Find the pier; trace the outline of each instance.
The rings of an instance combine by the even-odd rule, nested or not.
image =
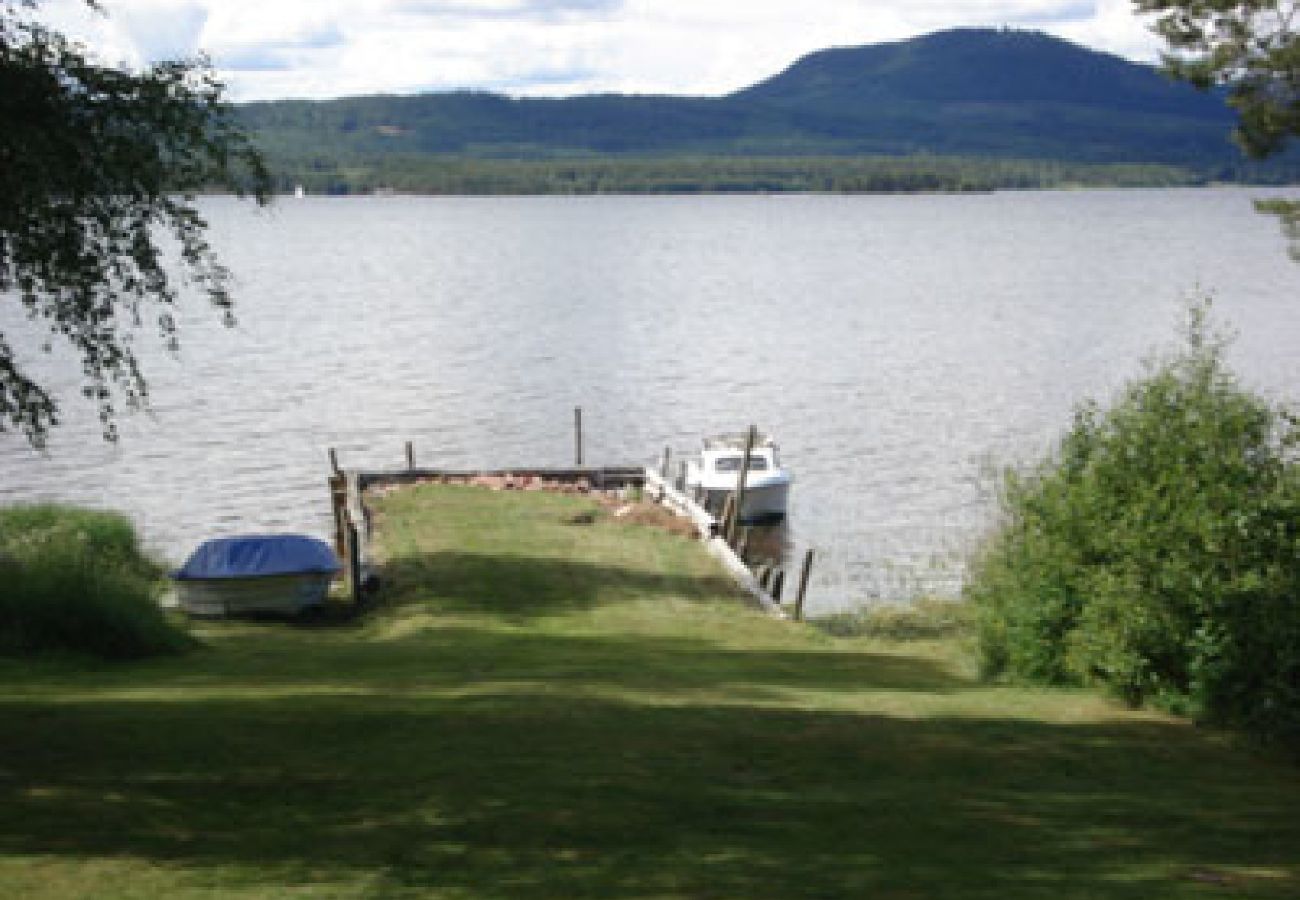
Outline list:
[[[773,617],[802,620],[813,555],[811,549],[804,554],[792,605],[787,609],[781,604],[787,581],[783,560],[773,553],[756,555],[753,526],[741,523],[737,511],[743,508],[748,451],[736,490],[719,514],[707,508],[699,494],[692,496],[686,490],[683,468],[674,479],[668,477],[672,452],[665,450],[662,466],[583,466],[582,416],[580,409],[575,410],[575,467],[515,467],[507,469],[448,469],[417,466],[414,443],[405,443],[405,467],[381,471],[347,471],[342,467],[336,450],[329,449],[331,472],[329,483],[336,552],[344,562],[349,594],[354,604],[361,604],[377,580],[372,542],[374,535],[373,497],[420,485],[471,486],[494,490],[590,495],[654,503],[689,525],[690,529],[754,605]],[[750,428],[751,443],[757,430]]]

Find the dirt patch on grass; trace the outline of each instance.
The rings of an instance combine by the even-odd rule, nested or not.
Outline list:
[[[586,494],[622,496],[624,490],[608,491],[595,489],[588,478],[566,479],[553,479],[531,474],[474,474],[433,476],[395,483],[374,485],[365,490],[367,496],[383,496],[409,488],[425,485],[448,485],[480,487],[496,491],[515,490],[529,492],[543,492],[567,494]]]
[[[613,522],[626,525],[657,528],[692,539],[699,538],[699,532],[691,521],[676,515],[665,507],[646,502],[627,502],[619,501],[607,505],[602,497],[602,504],[610,507],[609,519]]]

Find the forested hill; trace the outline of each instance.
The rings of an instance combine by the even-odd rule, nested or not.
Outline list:
[[[784,72],[732,96],[730,100],[783,111],[803,130],[831,140],[876,140],[904,150],[1003,155],[1014,154],[1088,161],[1182,162],[1224,156],[1231,148],[1228,135],[1234,116],[1220,98],[1172,81],[1157,70],[1037,32],[960,28],[897,43],[825,50],[801,59]]]
[[[514,98],[482,92],[356,97],[325,101],[283,101],[247,105],[240,110],[283,177],[309,181],[385,171],[388,179],[430,160],[579,160],[590,157],[744,157],[943,156],[1101,163],[1157,163],[1226,173],[1241,160],[1229,137],[1233,116],[1219,98],[1170,81],[1153,69],[1036,32],[961,28],[896,43],[827,50],[807,56],[772,78],[723,98],[594,95],[565,98]]]

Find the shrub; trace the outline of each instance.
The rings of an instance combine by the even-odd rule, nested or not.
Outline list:
[[[972,565],[967,594],[975,604],[985,674],[1048,682],[1103,684],[1133,704],[1154,701],[1167,708],[1241,726],[1261,735],[1300,743],[1300,472],[1295,455],[1300,433],[1294,417],[1241,387],[1223,363],[1226,340],[1208,330],[1208,302],[1192,307],[1184,348],[1126,387],[1109,410],[1085,404],[1053,457],[1025,476],[1009,472],[1002,483],[1003,523]]]
[[[141,553],[131,522],[117,514],[49,505],[16,507],[0,509],[0,653],[26,655],[52,651],[71,651],[107,658],[135,658],[178,651],[189,645],[189,639],[168,620],[156,601],[161,569]]]

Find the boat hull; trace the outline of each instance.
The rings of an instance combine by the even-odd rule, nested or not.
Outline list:
[[[748,525],[777,523],[784,520],[786,516],[790,484],[787,480],[751,487],[747,487],[743,504],[737,519],[740,524]],[[734,488],[705,488],[705,507],[716,515],[720,515],[726,503],[727,497],[734,493]]]
[[[194,579],[177,582],[178,604],[187,614],[204,617],[219,617],[257,614],[299,615],[310,608],[322,606],[326,601],[331,575],[326,573],[300,573],[294,574],[238,578]]]

